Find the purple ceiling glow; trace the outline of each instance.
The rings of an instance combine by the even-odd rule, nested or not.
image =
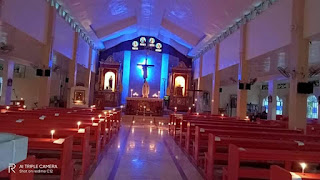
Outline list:
[[[244,12],[249,10],[262,0],[243,0],[239,1],[231,0],[136,0],[81,0],[77,1],[67,0],[60,0],[63,6],[87,29],[92,28],[91,34],[96,36],[105,46],[105,48],[109,48],[122,42],[140,36],[153,36],[159,39],[165,43],[170,44],[182,53],[191,56],[195,56],[210,39],[218,35],[230,25],[234,23],[236,19],[242,16]]]

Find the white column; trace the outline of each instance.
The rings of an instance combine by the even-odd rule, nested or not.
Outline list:
[[[13,78],[14,68],[14,62],[9,60],[10,61],[4,61],[3,70],[3,74],[2,79],[3,77],[3,83],[1,97],[1,105],[10,105],[11,100],[12,88],[12,84],[8,86],[8,80],[12,82]]]
[[[215,48],[215,70],[213,75],[212,90],[212,97],[211,110],[211,114],[219,114],[220,96],[220,79],[219,64],[220,50],[220,46],[218,43]]]
[[[289,129],[295,129],[297,128],[306,130],[307,99],[307,95],[297,93],[297,84],[300,82],[306,82],[308,75],[308,53],[309,43],[308,39],[304,39],[303,35],[304,19],[304,12],[305,0],[293,0],[292,13],[292,23],[291,40],[289,57],[290,61],[290,67],[291,73],[294,69],[297,73],[290,77],[289,108]]]
[[[71,61],[69,63],[69,67],[68,76],[69,80],[68,85],[69,88],[76,86],[77,70],[77,54],[79,38],[79,34],[78,32],[74,32],[74,36],[73,49],[73,53]]]
[[[68,90],[67,107],[69,108],[71,107],[71,103],[70,100],[73,95],[71,91],[71,88],[76,86],[77,72],[77,54],[79,38],[79,34],[78,32],[74,32],[73,50],[72,58],[70,62],[69,63],[68,76],[69,80],[68,85]]]
[[[238,76],[239,82],[244,82],[244,83],[248,82],[248,70],[246,56],[246,51],[247,31],[247,23],[240,28],[240,62],[238,72]],[[241,119],[245,119],[247,110],[247,90],[242,90],[238,89],[237,96],[237,118]]]
[[[276,120],[276,109],[277,103],[276,98],[277,94],[276,90],[277,92],[277,84],[275,80],[269,80],[268,83],[268,97],[271,96],[272,98],[272,102],[269,102],[269,99],[268,102],[268,120]]]
[[[201,56],[199,60],[199,73],[197,90],[201,90],[201,85],[202,87],[201,83],[202,75],[203,59],[203,56]],[[195,102],[196,106],[196,112],[201,112],[202,110],[202,100],[200,98],[200,93],[198,92],[196,92],[196,96],[194,97],[198,100]]]
[[[88,64],[88,68],[86,70],[86,75],[85,79],[86,77],[85,83],[85,87],[88,87],[90,90],[91,78],[91,70],[92,54],[92,48],[89,48],[89,55]]]
[[[52,51],[54,40],[56,10],[55,8],[48,5],[49,6],[47,14],[47,23],[45,29],[46,27],[46,42],[43,49],[44,49],[43,54],[42,63],[41,61],[42,66],[40,68],[44,70],[46,69],[50,69],[49,65],[52,57]],[[43,76],[44,77],[39,77],[39,102],[38,106],[40,107],[44,107],[49,106],[50,95],[51,81],[51,77],[47,77]]]

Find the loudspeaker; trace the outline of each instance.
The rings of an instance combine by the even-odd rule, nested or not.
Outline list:
[[[66,78],[65,81],[67,84],[69,82],[69,78]]]
[[[239,83],[239,89],[242,90],[244,89],[244,83]]]
[[[222,88],[219,88],[219,92],[221,93],[222,92]]]
[[[43,76],[43,70],[41,69],[37,69],[36,72],[36,76]]]
[[[50,77],[51,73],[50,69],[46,69],[45,71],[45,75],[46,77]]]
[[[246,90],[251,90],[251,84],[246,84],[245,87]]]
[[[301,94],[312,94],[313,92],[313,83],[309,83],[301,82],[299,84],[298,82],[297,88],[297,92]]]

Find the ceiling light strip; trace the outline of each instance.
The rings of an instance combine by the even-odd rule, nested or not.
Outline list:
[[[81,23],[76,22],[74,18],[63,8],[61,4],[60,4],[55,0],[45,0],[51,5],[49,6],[55,7],[55,8],[60,16],[71,26],[74,31],[79,33],[80,36],[92,49],[97,50],[99,49],[97,48],[96,48],[93,40],[91,40],[91,39],[83,29],[85,29],[79,24]]]
[[[211,49],[221,42],[229,36],[238,30],[240,27],[256,18],[259,15],[266,10],[272,5],[279,0],[264,0],[259,4],[251,9],[250,11],[246,13],[233,24],[230,26],[220,34],[221,35],[216,36],[207,42],[206,44],[193,59],[197,59],[201,56],[203,55]]]

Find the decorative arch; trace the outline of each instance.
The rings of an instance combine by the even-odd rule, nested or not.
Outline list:
[[[316,96],[314,95],[310,95],[309,97],[308,95],[307,102],[307,118],[318,118],[318,101]]]
[[[109,71],[105,73],[104,80],[104,90],[110,90],[114,92],[115,90],[115,85],[116,77],[114,72],[110,71]]]

